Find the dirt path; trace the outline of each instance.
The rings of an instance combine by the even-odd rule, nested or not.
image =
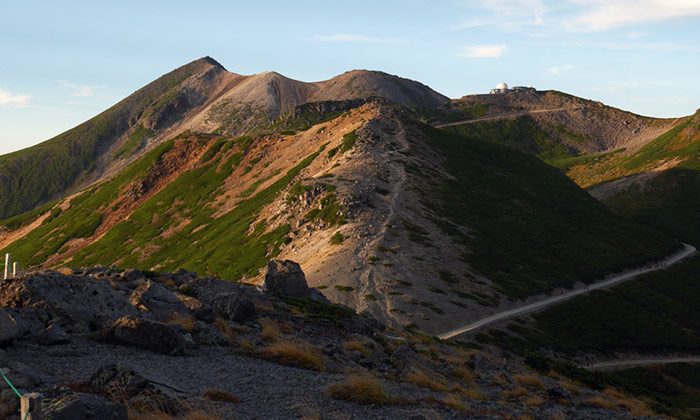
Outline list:
[[[472,323],[460,328],[437,335],[439,339],[449,339],[461,334],[474,331],[486,325],[505,319],[539,310],[554,304],[594,290],[605,288],[624,281],[629,280],[641,274],[663,269],[683,259],[696,252],[696,249],[692,246],[687,244],[683,244],[683,248],[664,260],[654,263],[655,268],[643,268],[635,269],[624,272],[602,281],[587,286],[583,288],[570,291],[563,295],[551,297],[547,299],[506,311],[495,314]]]
[[[407,177],[404,168],[400,165],[396,165],[398,176],[398,182],[393,182],[393,187],[391,193],[389,207],[389,213],[385,218],[379,231],[374,240],[368,242],[366,246],[358,251],[358,255],[368,264],[361,275],[360,289],[356,296],[356,308],[363,309],[368,305],[364,297],[369,294],[375,295],[379,293],[375,279],[374,271],[373,267],[368,260],[371,250],[376,249],[379,244],[384,240],[388,229],[388,225],[392,222],[397,212],[397,208],[402,201],[401,196],[404,190]],[[395,121],[399,129],[395,136],[403,151],[408,151],[410,147],[406,137],[406,132],[399,118],[395,117]],[[388,305],[389,299],[382,299]],[[387,305],[386,312],[388,313],[390,309]]]
[[[648,359],[624,360],[618,360],[595,363],[588,365],[583,365],[579,367],[591,370],[617,370],[632,367],[642,366],[657,365],[676,363],[700,363],[700,357],[696,356],[692,357],[680,357],[670,358]]]
[[[563,111],[571,111],[581,109],[584,107],[569,107],[567,108],[563,107],[560,108],[545,109],[539,110],[521,111],[508,113],[498,114],[490,116],[473,119],[462,120],[454,122],[442,124],[435,125],[434,127],[438,128],[442,128],[452,126],[488,121],[520,116],[529,115],[539,113],[545,113]]]

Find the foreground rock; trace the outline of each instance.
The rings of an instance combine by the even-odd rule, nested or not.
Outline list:
[[[129,316],[125,316],[116,321],[106,337],[108,341],[133,346],[147,350],[168,355],[184,355],[186,342],[182,334],[175,326],[159,322]]]
[[[298,298],[311,298],[312,291],[308,286],[305,276],[299,264],[289,260],[273,260],[268,263],[263,288],[266,294],[279,297],[284,296],[288,296]]]
[[[16,338],[18,333],[18,328],[14,319],[11,318],[4,309],[0,307],[0,344],[6,344],[10,342]]]

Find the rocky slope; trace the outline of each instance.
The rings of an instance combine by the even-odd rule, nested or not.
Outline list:
[[[115,270],[108,267],[38,272],[0,283],[0,321],[15,328],[14,332],[3,336],[4,345],[0,352],[0,367],[21,394],[41,392],[44,420],[86,419],[116,420],[156,418],[201,419],[267,418],[433,419],[560,418],[598,419],[613,418],[655,419],[644,403],[615,390],[594,391],[552,372],[545,374],[533,372],[520,358],[504,360],[485,349],[481,351],[435,341],[417,332],[388,330],[375,321],[324,302],[307,287],[298,265],[282,261],[269,264],[264,294],[251,288],[212,278],[203,278],[183,270],[173,274]],[[0,404],[1,418],[19,419],[18,398],[3,382]]]
[[[186,132],[163,143],[112,178],[61,201],[41,215],[28,215],[18,229],[7,228],[0,241],[23,267],[87,266],[104,263],[150,270],[172,270],[182,267],[233,281],[260,283],[259,270],[273,257],[297,260],[308,274],[309,282],[331,300],[394,325],[415,325],[432,333],[441,332],[498,309],[517,305],[528,296],[546,294],[670,252],[679,244],[660,234],[612,216],[555,169],[516,151],[432,129],[386,101],[339,103],[350,109],[328,120],[288,132],[283,125],[277,133],[233,138],[221,135]],[[307,111],[297,117],[307,124]],[[292,113],[286,124],[298,123]]]

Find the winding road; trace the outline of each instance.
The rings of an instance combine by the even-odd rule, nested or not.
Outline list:
[[[629,280],[641,274],[658,270],[663,269],[691,255],[696,252],[696,248],[684,243],[682,249],[673,254],[664,260],[653,263],[656,268],[642,268],[630,270],[616,275],[600,282],[591,284],[586,287],[569,291],[563,295],[551,297],[543,300],[506,311],[495,314],[459,328],[437,335],[438,338],[445,340],[468,332],[472,332],[486,325],[512,317],[536,311],[546,307],[594,290],[608,287],[621,282]]]
[[[520,111],[493,115],[479,118],[462,120],[453,122],[434,125],[434,127],[439,128],[480,122],[503,119],[504,118],[514,117],[528,115],[539,113],[545,113],[563,111],[571,111],[581,109],[584,107],[559,107],[561,108],[556,108],[536,110]]]
[[[583,365],[579,367],[591,370],[614,370],[640,366],[649,366],[676,363],[700,363],[700,357],[676,357],[674,358],[644,359],[630,360],[618,360],[594,363],[590,365]]]

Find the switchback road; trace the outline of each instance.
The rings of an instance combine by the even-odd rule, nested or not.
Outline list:
[[[566,292],[565,294],[548,298],[541,301],[529,304],[503,312],[498,313],[474,322],[462,327],[437,335],[439,339],[449,339],[467,332],[471,332],[489,324],[516,316],[536,311],[546,307],[594,290],[608,287],[621,282],[629,280],[641,274],[658,270],[663,269],[687,257],[696,252],[695,247],[687,244],[683,244],[683,248],[664,260],[653,263],[654,267],[634,269],[624,272],[602,281],[588,285],[587,287]]]

